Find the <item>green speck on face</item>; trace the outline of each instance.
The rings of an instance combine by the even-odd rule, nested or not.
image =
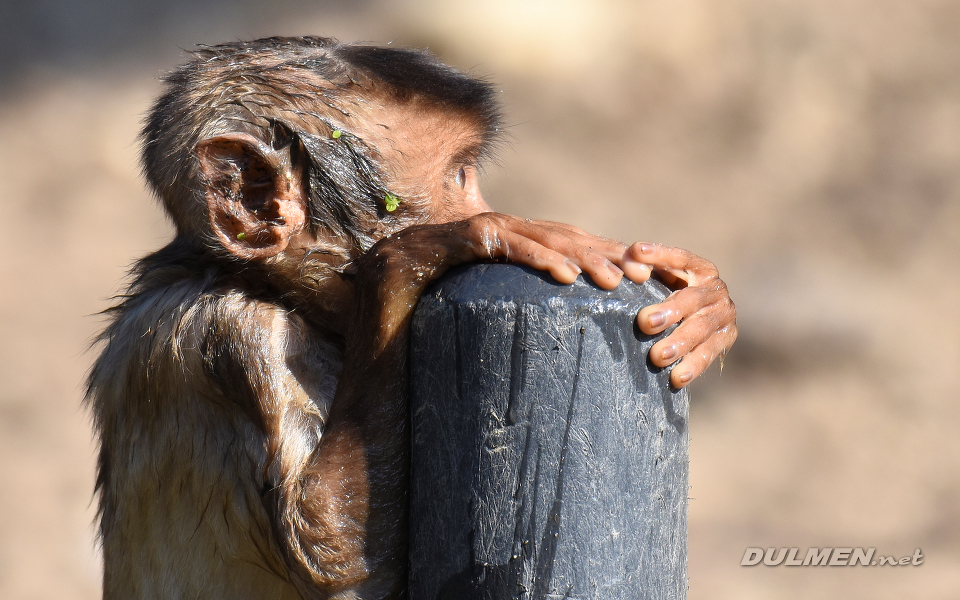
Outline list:
[[[397,196],[389,192],[386,192],[384,200],[385,204],[385,208],[387,212],[394,212],[398,207],[402,200]]]
[[[334,130],[331,135],[333,139],[338,139],[341,137],[342,133],[340,130]]]
[[[236,239],[242,241],[247,237],[245,233],[244,232],[240,232],[236,234]]]

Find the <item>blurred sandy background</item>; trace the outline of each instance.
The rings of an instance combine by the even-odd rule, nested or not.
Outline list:
[[[135,138],[141,117],[159,88],[157,77],[183,59],[179,47],[266,35],[314,33],[427,47],[450,63],[497,80],[507,109],[512,144],[486,173],[485,196],[502,212],[567,221],[608,236],[685,246],[717,263],[739,308],[741,337],[719,378],[715,370],[693,387],[690,540],[690,599],[817,598],[960,598],[960,100],[960,1],[732,0],[334,2],[219,0],[137,1],[3,0],[0,9],[0,393],[0,599],[98,599],[99,562],[92,523],[93,447],[87,415],[80,405],[82,380],[93,356],[85,349],[132,259],[162,245],[172,231],[138,177]],[[922,567],[740,567],[745,547],[874,546],[883,555],[925,554]]]

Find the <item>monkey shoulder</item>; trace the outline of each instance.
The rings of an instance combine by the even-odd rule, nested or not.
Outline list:
[[[168,276],[140,277],[120,304],[109,311],[112,320],[99,338],[104,347],[89,376],[88,393],[97,414],[112,402],[117,410],[133,410],[149,413],[177,408],[179,404],[202,402],[240,407],[241,412],[263,429],[268,427],[263,415],[292,402],[324,421],[335,390],[341,362],[338,349],[306,324],[302,318],[279,303],[259,297],[233,281],[206,272],[202,275],[171,280]]]

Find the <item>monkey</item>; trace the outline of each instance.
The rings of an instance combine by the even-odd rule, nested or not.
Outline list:
[[[666,301],[640,311],[638,325],[649,334],[680,324],[651,350],[650,360],[659,366],[673,365],[672,384],[682,388],[736,339],[735,308],[713,264],[687,251],[648,243],[625,245],[564,224],[518,218],[492,211],[479,192],[478,167],[495,152],[503,128],[501,111],[491,84],[446,66],[426,51],[341,42],[324,37],[274,38],[198,47],[189,61],[165,77],[165,89],[146,117],[140,138],[144,176],[176,228],[173,240],[134,265],[128,290],[108,312],[109,322],[98,340],[102,348],[89,374],[86,393],[99,445],[96,486],[105,599],[178,598],[385,599],[405,596],[408,445],[406,402],[408,324],[417,299],[428,284],[454,265],[479,260],[507,260],[545,271],[562,284],[587,275],[599,287],[612,290],[624,276],[641,283],[654,274],[676,290]]]

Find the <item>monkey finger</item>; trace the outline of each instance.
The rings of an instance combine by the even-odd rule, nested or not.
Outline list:
[[[718,276],[715,266],[709,261],[687,250],[655,243],[638,242],[627,248],[635,260],[649,264],[659,268],[681,270],[697,270],[713,276]]]
[[[675,362],[700,345],[708,342],[722,327],[718,328],[716,315],[708,313],[695,315],[686,319],[673,331],[665,338],[657,342],[650,350],[650,360],[655,366],[663,367]]]
[[[687,285],[693,285],[712,278],[717,278],[719,274],[715,266],[710,262],[686,250],[653,243],[639,242],[629,247],[626,252],[626,256],[635,261],[651,265],[665,283],[674,289],[678,289]],[[685,285],[678,285],[681,281]]]
[[[652,266],[638,261],[634,260],[628,250],[624,252],[620,265],[626,277],[635,283],[641,284],[648,280],[652,273]]]
[[[627,278],[636,283],[643,283],[648,280],[652,272],[652,266],[635,258],[634,254],[626,244],[606,237],[591,234],[575,226],[557,222],[524,220],[527,224],[554,229],[560,229],[570,233],[573,241],[589,250],[599,253],[620,269]],[[606,277],[600,287],[609,287],[614,280],[619,281],[619,277],[612,278]]]
[[[611,290],[616,288],[625,272],[613,261],[608,258],[605,254],[590,247],[581,245],[574,242],[571,242],[561,248],[556,249],[567,256],[583,270],[599,288]]]
[[[715,355],[708,355],[709,351],[698,348],[686,355],[683,360],[672,368],[670,372],[670,382],[673,387],[677,389],[683,388],[704,372],[716,357]]]
[[[600,288],[611,289],[616,287],[625,273],[610,257],[619,258],[623,256],[623,245],[616,241],[580,233],[571,228],[547,222],[525,221],[509,221],[511,230],[561,254],[569,259],[591,278]]]
[[[637,318],[638,325],[644,333],[653,335],[661,332],[670,326],[720,301],[723,296],[712,287],[702,286],[692,286],[683,288],[672,293],[663,302],[645,307],[639,311]]]
[[[575,228],[571,228],[572,233],[577,233],[576,241],[591,251],[597,252],[619,268],[628,279],[636,283],[643,283],[648,280],[652,272],[652,266],[635,259],[626,244],[615,240],[589,234]]]
[[[713,362],[719,356],[725,355],[727,350],[731,347],[737,336],[736,327],[732,326],[714,336],[707,342],[696,347],[671,369],[670,377],[671,385],[678,389],[684,387],[704,372]]]
[[[598,286],[604,289],[612,289],[616,288],[624,274],[622,270],[602,253],[592,249],[588,246],[583,246],[564,236],[558,236],[540,240],[541,243],[565,258],[567,262],[576,265],[579,270],[587,275]]]
[[[597,252],[619,268],[628,279],[636,283],[643,283],[648,280],[652,272],[652,266],[636,260],[625,243],[600,236],[592,235],[572,226],[567,226],[560,224],[576,235],[575,241],[581,245],[592,251]]]
[[[661,303],[647,306],[641,309],[637,316],[637,323],[642,332],[649,335],[654,335],[659,333],[682,319],[683,315],[665,301]]]

